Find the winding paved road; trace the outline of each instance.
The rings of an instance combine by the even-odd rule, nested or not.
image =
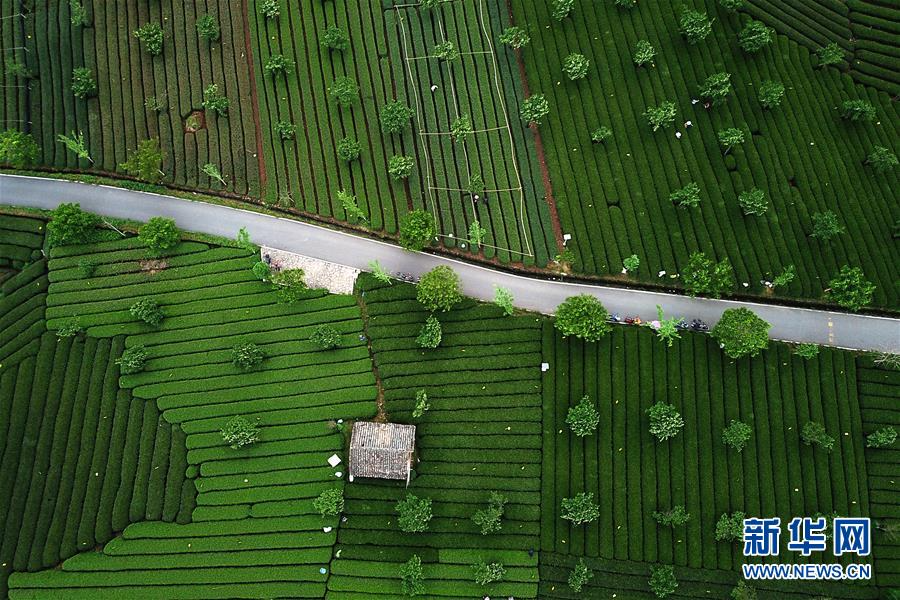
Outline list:
[[[596,295],[611,312],[623,315],[637,315],[646,320],[656,317],[656,305],[662,305],[667,315],[701,319],[712,326],[725,309],[746,306],[772,325],[770,334],[773,338],[793,342],[811,342],[850,349],[900,351],[900,319],[894,319],[757,303],[692,298],[673,294],[536,279],[507,273],[430,254],[407,252],[394,245],[302,222],[229,207],[155,194],[53,179],[0,174],[0,204],[50,209],[63,202],[78,202],[86,210],[112,217],[144,221],[154,216],[171,217],[182,229],[233,238],[241,227],[246,227],[256,243],[366,270],[370,261],[377,259],[386,270],[419,275],[441,264],[451,265],[460,276],[465,294],[479,299],[493,300],[495,284],[510,289],[518,307],[550,314],[568,296],[583,293]]]

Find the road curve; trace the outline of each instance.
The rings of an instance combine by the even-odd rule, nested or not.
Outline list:
[[[371,260],[378,260],[386,270],[420,275],[438,265],[449,265],[459,274],[465,294],[483,300],[493,300],[495,285],[511,290],[517,307],[549,314],[568,296],[585,293],[596,295],[613,314],[637,315],[646,320],[656,318],[656,305],[662,306],[668,316],[701,319],[712,326],[727,308],[747,307],[771,324],[771,338],[792,342],[809,342],[856,350],[900,351],[900,319],[851,314],[759,303],[693,298],[674,294],[537,279],[498,271],[449,258],[429,254],[408,252],[394,245],[307,223],[219,205],[132,190],[47,178],[0,174],[0,204],[50,209],[64,202],[77,202],[86,210],[111,217],[145,221],[154,216],[171,217],[182,229],[233,238],[241,227],[247,227],[253,242],[365,270]]]

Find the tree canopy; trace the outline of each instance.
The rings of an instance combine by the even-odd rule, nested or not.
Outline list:
[[[591,295],[583,294],[568,298],[557,307],[553,326],[562,333],[563,337],[573,336],[588,341],[597,341],[611,330],[611,326],[608,322],[609,313],[599,300]]]

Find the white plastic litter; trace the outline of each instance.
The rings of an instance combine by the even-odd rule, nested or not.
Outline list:
[[[541,368],[542,372],[545,372],[549,370],[549,363],[545,362],[542,362],[541,364]]]
[[[332,527],[330,526],[326,526],[324,527],[323,528],[323,532],[328,533],[332,531]]]
[[[564,241],[568,241],[572,238],[571,234],[564,234],[563,237]]]
[[[336,454],[333,454],[332,456],[328,458],[328,461],[327,461],[332,468],[335,467],[342,462],[341,458]]]
[[[335,471],[335,476],[339,478],[341,478],[343,474],[341,471],[337,471],[336,473]]]
[[[679,139],[682,137],[682,133],[680,132],[676,132],[675,135],[676,138]]]
[[[666,273],[666,271],[664,270],[658,272],[658,277],[663,277]]]

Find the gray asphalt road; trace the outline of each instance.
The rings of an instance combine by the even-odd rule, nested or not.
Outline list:
[[[672,294],[534,279],[505,273],[443,257],[420,253],[411,253],[393,245],[305,223],[217,205],[154,194],[45,178],[0,175],[0,204],[52,209],[61,202],[78,202],[85,210],[113,217],[143,221],[155,216],[171,217],[183,229],[234,238],[241,227],[247,228],[254,242],[366,270],[370,261],[377,259],[386,270],[419,275],[440,264],[450,265],[461,277],[466,295],[491,301],[496,285],[510,289],[518,307],[550,314],[568,296],[584,293],[596,295],[610,311],[622,315],[638,315],[646,321],[656,317],[656,305],[662,306],[668,316],[701,319],[712,326],[726,309],[745,306],[773,325],[770,334],[773,338],[793,342],[811,342],[851,349],[900,351],[900,320],[757,303],[699,299]]]

